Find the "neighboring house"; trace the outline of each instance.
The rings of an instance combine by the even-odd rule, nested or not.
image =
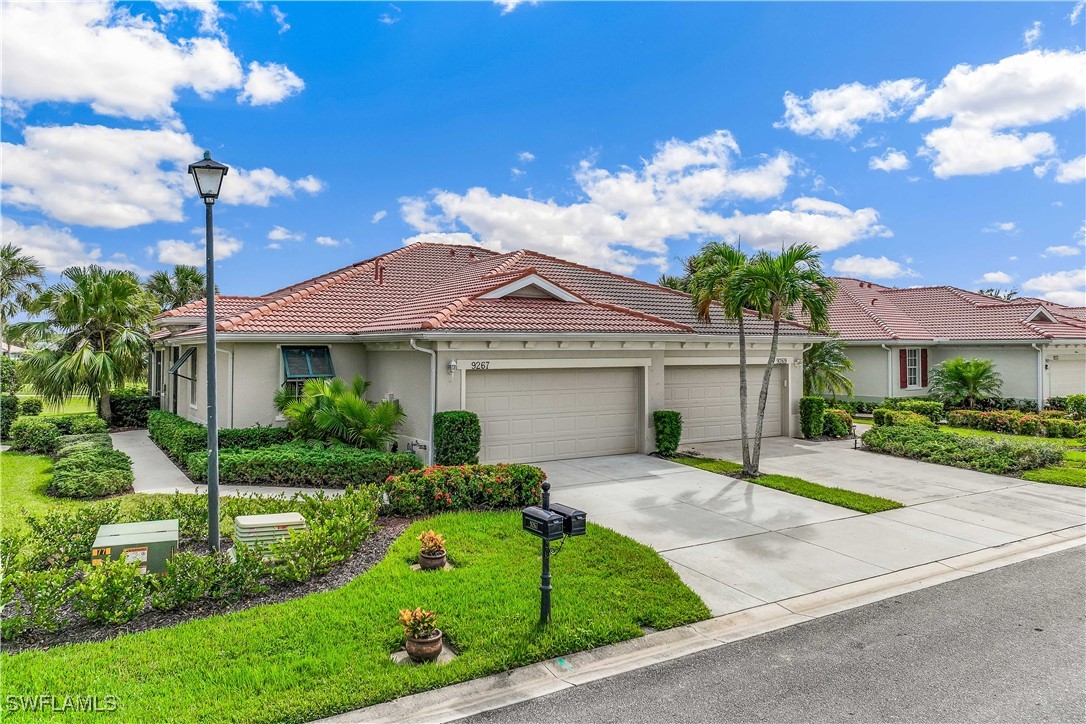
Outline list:
[[[399,399],[407,415],[398,444],[430,456],[432,412],[463,409],[477,412],[481,420],[483,461],[533,461],[654,450],[651,412],[663,408],[682,412],[684,443],[739,438],[738,347],[735,326],[715,315],[710,325],[697,321],[687,294],[525,250],[501,254],[474,247],[419,243],[259,297],[217,296],[220,426],[225,427],[284,424],[272,405],[273,392],[282,385],[300,388],[308,378],[362,375],[372,382],[370,397]],[[162,328],[153,336],[152,384],[162,396],[162,406],[194,421],[205,421],[205,302],[200,300],[158,316]],[[797,434],[803,345],[817,340],[800,324],[784,323],[774,369],[765,426],[765,436]],[[755,402],[769,348],[770,323],[752,315],[746,320],[751,369],[751,400]]]
[[[7,356],[17,359],[21,357],[26,352],[25,348],[0,340],[0,355]]]
[[[851,278],[835,278],[839,290],[830,312],[830,330],[847,343],[847,353],[855,368],[850,374],[857,399],[878,401],[884,398],[928,395],[930,368],[955,357],[992,359],[1003,379],[1002,396],[1043,401],[1049,397],[1086,393],[1086,308],[1072,308],[1032,298],[1007,301],[948,286],[897,289]]]

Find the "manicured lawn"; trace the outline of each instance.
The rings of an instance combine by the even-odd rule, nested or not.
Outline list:
[[[1049,467],[1028,471],[1022,474],[1022,478],[1033,482],[1054,484],[1078,487],[1086,487],[1086,468],[1062,466],[1060,467]]]
[[[25,527],[24,519],[27,513],[39,515],[56,510],[79,508],[87,504],[80,501],[53,498],[46,495],[45,490],[51,478],[52,462],[49,457],[23,454],[11,451],[0,452],[0,469],[2,476],[0,487],[0,529],[4,533],[17,532]]]
[[[756,484],[865,513],[873,513],[903,507],[901,503],[884,498],[864,494],[840,488],[821,485],[797,478],[779,475],[763,475],[747,481]],[[682,457],[672,461],[724,475],[733,474],[742,471],[742,465],[734,462],[709,458]]]
[[[1086,442],[1080,438],[1053,438],[1008,434],[976,429],[955,427],[943,425],[938,428],[943,431],[957,434],[1008,440],[1022,442],[1044,442],[1059,446],[1070,448],[1082,448]]]
[[[449,513],[413,524],[381,563],[343,588],[290,601],[102,642],[27,652],[3,659],[2,695],[117,695],[120,721],[301,722],[597,646],[641,636],[643,626],[663,629],[709,618],[709,610],[654,551],[612,531],[590,525],[586,537],[567,540],[553,558],[553,623],[543,630],[538,626],[539,541],[521,530],[520,513]],[[440,626],[460,657],[445,666],[396,666],[388,656],[402,645],[402,632],[395,620],[398,609],[421,606],[438,611]],[[409,569],[419,546],[414,536],[430,527],[446,536],[453,571],[422,573]],[[98,720],[95,714],[69,714],[71,720]],[[10,713],[11,721],[44,716]]]

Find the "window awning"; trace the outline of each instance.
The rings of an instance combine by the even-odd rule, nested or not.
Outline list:
[[[329,347],[325,346],[317,347],[282,347],[285,375],[286,379],[300,379],[334,377],[335,375]]]
[[[169,369],[169,374],[178,376],[191,382],[192,378],[179,373],[180,368],[191,358],[192,358],[196,351],[196,347],[189,347],[173,364]]]

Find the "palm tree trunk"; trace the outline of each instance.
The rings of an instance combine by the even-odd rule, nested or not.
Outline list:
[[[743,470],[744,474],[752,475],[756,473],[756,466],[752,466],[751,460],[747,422],[748,417],[747,412],[748,387],[747,380],[747,361],[744,314],[741,312],[738,318],[738,323],[740,370],[740,411]]]
[[[765,411],[774,363],[778,349],[780,319],[774,319],[770,352],[764,372],[758,403],[756,432],[753,449],[752,460],[753,474],[757,474],[760,462],[761,445],[765,415]]]
[[[112,412],[111,407],[111,399],[110,390],[108,385],[103,385],[100,391],[99,408],[99,416],[109,424],[111,421]]]

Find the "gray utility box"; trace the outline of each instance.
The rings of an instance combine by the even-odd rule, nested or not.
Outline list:
[[[100,527],[92,546],[91,566],[100,566],[106,560],[121,560],[138,564],[142,573],[165,573],[166,564],[178,548],[178,519],[172,519],[122,524],[104,525]]]
[[[291,530],[306,530],[306,523],[304,518],[300,513],[294,512],[274,514],[238,516],[234,519],[234,538],[237,543],[248,547],[257,546],[265,547],[288,536]]]

